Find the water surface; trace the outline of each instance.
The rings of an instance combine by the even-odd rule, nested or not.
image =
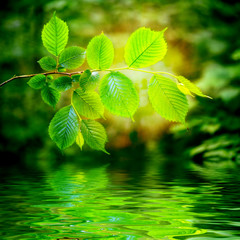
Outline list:
[[[148,164],[144,170],[124,169],[116,168],[110,164],[97,167],[82,167],[76,164],[66,163],[54,169],[42,171],[26,171],[20,170],[9,172],[3,176],[0,201],[1,211],[0,225],[1,231],[1,239],[112,239],[160,239],[169,240],[177,239],[206,240],[217,239],[240,240],[240,207],[239,178],[236,172],[231,170],[223,172],[214,168],[205,172],[203,168],[183,168],[176,172],[169,166],[165,168],[157,167],[153,164]]]

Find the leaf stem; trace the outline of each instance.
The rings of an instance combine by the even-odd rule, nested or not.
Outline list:
[[[75,112],[78,117],[79,123],[81,123],[81,119],[82,120],[79,114],[74,105],[72,101],[72,95],[71,98],[71,105],[73,108]],[[72,93],[73,95],[73,92]]]
[[[59,56],[57,56],[56,59],[56,69],[58,69],[59,65]]]
[[[99,69],[91,70],[92,72],[97,71],[115,71],[128,70],[142,72],[152,74],[163,74],[168,75],[176,79],[176,76],[170,73],[162,71],[151,71],[140,69],[133,68],[127,67],[123,67],[121,68],[117,68],[102,70]]]
[[[129,70],[142,72],[152,74],[165,74],[170,76],[176,78],[173,74],[167,72],[159,71],[154,72],[154,71],[143,70],[141,69],[128,68]]]
[[[124,67],[120,68],[116,68],[103,70],[99,69],[95,69],[91,70],[91,72],[102,71],[116,71],[125,70],[129,70],[129,67]]]

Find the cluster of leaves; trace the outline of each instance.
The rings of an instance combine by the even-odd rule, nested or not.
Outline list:
[[[85,141],[92,149],[101,150],[107,153],[105,149],[105,144],[107,141],[107,136],[104,127],[95,119],[104,118],[104,107],[112,113],[120,116],[133,118],[139,104],[139,97],[133,83],[127,76],[120,72],[110,68],[114,58],[114,50],[113,45],[110,39],[102,33],[91,40],[88,45],[86,50],[78,46],[66,47],[68,40],[68,28],[66,23],[57,17],[54,12],[52,19],[44,26],[42,33],[42,39],[44,47],[55,57],[46,56],[38,61],[42,69],[49,72],[36,75],[31,78],[28,83],[33,89],[41,89],[42,100],[54,108],[60,98],[61,92],[72,89],[71,104],[60,109],[55,115],[51,121],[49,127],[49,135],[61,150],[71,146],[75,141],[82,148]],[[163,117],[170,121],[184,123],[188,108],[188,104],[186,96],[195,94],[204,97],[209,97],[202,93],[200,89],[187,79],[181,76],[173,76],[175,81],[171,79],[161,75],[157,72],[153,72],[145,71],[153,74],[149,84],[148,92],[150,101],[154,109]],[[138,71],[142,68],[150,66],[162,60],[167,51],[167,45],[164,36],[165,29],[161,31],[154,31],[143,27],[135,31],[128,40],[125,49],[125,61],[128,67],[121,69]],[[86,57],[90,69],[79,72],[66,72],[80,67],[84,63]],[[109,71],[109,73],[103,76],[101,80],[98,71]],[[95,91],[98,86],[100,92]]]

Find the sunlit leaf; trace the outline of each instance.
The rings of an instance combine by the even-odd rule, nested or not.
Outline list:
[[[80,147],[81,151],[84,144],[84,140],[83,136],[81,132],[81,131],[80,129],[76,138],[76,144]]]
[[[39,89],[43,88],[46,84],[46,76],[42,74],[37,74],[39,75],[34,76],[27,82],[30,87],[34,89]]]
[[[59,65],[67,69],[75,69],[79,67],[84,63],[85,57],[85,49],[75,46],[71,46],[73,47],[69,47],[65,49],[64,49],[59,58]]]
[[[189,89],[185,87],[182,83],[178,84],[177,85],[178,88],[183,94],[187,95],[189,95],[193,97],[195,96],[193,95],[192,94],[189,90]]]
[[[148,91],[149,95],[149,98],[152,105],[156,112],[157,112],[163,117],[170,121],[180,122],[183,123],[185,122],[185,118],[188,110],[188,103],[185,95],[178,89],[176,84],[172,80],[162,76],[158,75],[155,75],[151,78]]]
[[[107,137],[106,132],[104,128],[99,122],[92,120],[88,119],[90,120],[82,120],[81,123],[81,129],[83,137],[87,144],[93,149],[102,151],[108,154],[109,154],[105,149],[105,145],[107,141]]]
[[[133,115],[136,111],[138,107],[139,103],[139,98],[136,90],[131,80],[123,74],[119,72],[111,72],[103,77],[100,83],[100,96],[102,101],[104,105],[111,113],[125,117],[130,117],[131,119]]]
[[[64,49],[67,43],[68,39],[68,27],[66,23],[64,21],[57,17],[55,13],[54,13],[52,18],[50,20],[44,27],[42,31],[42,39],[44,47],[52,54],[57,57]]]
[[[88,45],[87,50],[87,59],[89,66],[93,69],[99,69],[104,70],[110,68],[111,65],[113,61],[114,55],[114,50],[113,45],[110,39],[108,38],[107,38],[103,33],[97,36],[96,36],[92,39]]]
[[[49,128],[49,134],[51,138],[57,145],[60,149],[64,149],[70,146],[74,143],[79,132],[79,125],[78,118],[72,106],[66,106],[58,111],[53,118],[50,123]]]
[[[51,106],[55,108],[56,105],[59,100],[61,95],[60,94],[58,91],[51,87],[47,85],[46,86],[42,88],[41,93],[42,98],[44,102]]]
[[[166,29],[163,30],[159,32],[155,31],[152,31],[151,29],[143,27],[144,28],[140,28],[133,33],[128,40],[125,49],[125,60],[128,66],[134,68],[138,68],[147,67],[154,64],[163,59],[167,51],[167,45],[164,39],[163,35]]]
[[[184,77],[182,76],[176,76],[176,77],[180,83],[181,83],[191,92],[199,96],[209,98],[211,99],[211,97],[204,94],[202,92],[199,87],[198,87],[193,83]]]
[[[57,69],[56,68],[56,66],[57,64],[55,59],[49,56],[44,56],[46,57],[41,58],[38,62],[43,70],[49,71]]]
[[[104,109],[103,105],[99,96],[96,92],[92,91],[86,92],[88,91],[83,91],[82,89],[78,88],[73,93],[72,99],[72,103],[74,106],[79,115],[81,115],[91,119],[95,119],[103,117]]]

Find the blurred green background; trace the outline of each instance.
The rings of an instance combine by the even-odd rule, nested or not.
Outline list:
[[[1,139],[0,148],[1,154],[8,157],[1,164],[6,165],[18,163],[41,166],[56,164],[62,161],[81,161],[87,164],[97,164],[92,162],[93,157],[98,162],[112,162],[119,158],[121,167],[132,155],[138,162],[140,168],[144,159],[142,153],[145,151],[165,154],[172,157],[177,156],[201,164],[216,162],[232,162],[240,163],[240,123],[239,119],[240,105],[240,41],[239,37],[240,21],[240,2],[213,0],[194,0],[190,1],[182,0],[152,0],[148,1],[136,0],[83,0],[67,1],[37,0],[39,1],[25,0],[17,1],[9,0],[0,11],[0,46],[1,52],[0,57],[1,83],[15,75],[42,72],[37,62],[42,57],[48,55],[41,42],[41,32],[43,25],[49,21],[53,12],[57,10],[57,16],[67,22],[69,29],[69,39],[68,46],[77,45],[86,48],[91,38],[103,31],[113,42],[115,50],[114,68],[124,66],[124,47],[130,34],[138,28],[143,26],[158,30],[168,27],[165,37],[168,43],[168,52],[163,61],[149,68],[151,70],[167,71],[184,76],[193,81],[208,95],[212,96],[213,100],[199,98],[189,99],[190,109],[187,118],[188,132],[185,126],[172,124],[165,120],[155,113],[149,103],[147,93],[147,83],[151,76],[147,74],[132,72],[125,72],[134,82],[140,96],[140,106],[136,114],[134,123],[129,119],[114,116],[106,112],[106,120],[102,122],[106,128],[109,138],[107,149],[112,156],[93,151],[87,147],[81,152],[78,146],[73,146],[62,153],[57,148],[48,135],[48,125],[55,111],[41,100],[40,92],[32,90],[26,83],[28,79],[18,79],[6,85],[0,89],[1,112],[0,116],[1,128]],[[65,105],[69,104],[69,92],[65,92],[62,96],[56,110]],[[81,69],[86,69],[88,65],[84,64]]]

